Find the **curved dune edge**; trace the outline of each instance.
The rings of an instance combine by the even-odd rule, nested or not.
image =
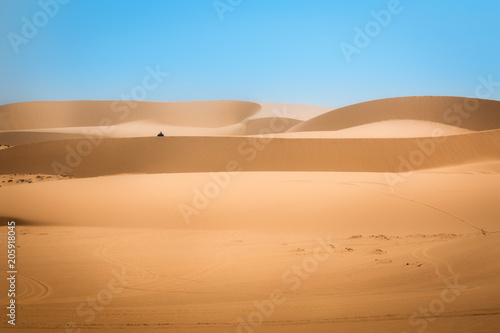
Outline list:
[[[245,130],[244,135],[248,135],[271,134],[283,133],[292,127],[303,122],[299,120],[291,118],[281,117],[270,117],[264,118],[250,119],[244,122]]]
[[[415,97],[403,97],[384,99],[365,102],[348,106],[331,111],[297,125],[289,130],[289,132],[335,131],[362,125],[384,121],[401,119],[429,121],[476,131],[500,129],[500,101],[457,97],[425,96],[417,96]]]
[[[320,115],[328,112],[334,110],[334,108],[321,106],[300,104],[283,103],[261,102],[257,102],[261,107],[260,111],[248,119],[271,118],[276,117],[281,118],[285,118],[296,119],[300,121],[305,121],[311,119]]]
[[[495,130],[454,136],[426,138],[374,139],[296,139],[245,137],[200,137],[124,138],[116,139],[106,138],[53,141],[18,146],[11,148],[0,150],[0,160],[6,161],[0,165],[0,174],[22,173],[67,174],[77,177],[90,177],[128,173],[170,173],[227,171],[232,168],[244,171],[344,171],[367,172],[405,172],[497,160],[500,160],[500,130]]]
[[[345,138],[349,139],[358,138],[415,138],[420,137],[443,136],[466,134],[476,132],[470,130],[450,125],[422,120],[411,120],[405,119],[403,120],[387,120],[371,123],[355,126],[333,131],[307,131],[279,133],[275,136],[286,138]]]

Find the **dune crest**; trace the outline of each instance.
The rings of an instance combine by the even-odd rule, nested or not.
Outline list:
[[[291,132],[336,131],[368,124],[392,120],[415,120],[433,122],[474,131],[480,131],[500,129],[500,101],[455,97],[427,96],[418,96],[416,97],[403,97],[384,99],[365,102],[348,106],[331,111],[297,125],[288,131]]]
[[[404,119],[402,120],[387,120],[360,125],[332,131],[298,131],[300,132],[289,131],[278,136],[280,137],[293,138],[374,138],[411,138],[454,135],[473,133],[474,131],[450,125],[435,122],[420,120],[412,120]]]
[[[9,162],[0,164],[0,174],[19,173],[34,173],[57,174],[58,167],[54,168],[54,163],[68,167],[69,173],[77,177],[92,177],[125,173],[169,173],[226,171],[228,163],[234,160],[243,171],[307,171],[404,172],[444,167],[485,161],[500,160],[500,130],[436,138],[360,139],[331,139],[251,137],[224,137],[102,138],[94,143],[89,139],[77,139],[43,142],[17,146],[8,149],[0,150],[0,159]]]
[[[260,109],[260,105],[252,102],[234,101],[169,102],[125,101],[48,101],[46,102],[29,102],[17,103],[0,106],[0,131],[5,131],[48,128],[94,126],[104,126],[115,125],[138,120],[153,120],[161,124],[169,125],[214,128],[236,124],[257,113]]]

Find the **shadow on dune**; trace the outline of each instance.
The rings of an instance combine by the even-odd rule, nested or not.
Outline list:
[[[29,226],[47,226],[54,225],[56,224],[45,223],[47,222],[42,222],[34,220],[29,220],[24,218],[20,218],[11,216],[0,216],[0,226],[7,226],[8,221],[14,221],[16,226],[16,227]]]

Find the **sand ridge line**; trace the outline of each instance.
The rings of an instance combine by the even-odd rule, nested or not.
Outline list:
[[[373,190],[380,193],[384,193],[386,192],[383,192],[377,191],[370,187],[364,185],[378,185],[384,187],[386,187],[390,189],[390,193],[386,193],[387,194],[393,193],[397,193],[398,191],[396,187],[392,185],[382,182],[378,182],[360,181],[356,181],[354,182],[344,182],[340,183],[343,184],[357,186],[371,190]]]
[[[327,131],[335,131],[357,127],[364,125],[380,123],[386,121],[402,120],[423,121],[436,123],[450,127],[472,131],[486,131],[500,128],[500,118],[498,112],[499,101],[494,100],[458,97],[434,96],[412,96],[410,97],[399,97],[374,100],[350,105],[327,112],[292,127],[287,133],[294,132]],[[457,106],[461,106],[468,110],[459,117],[453,109]]]
[[[387,184],[379,183],[389,187],[393,189],[394,193],[387,193],[375,190],[375,189],[357,184],[358,183],[350,183],[348,182],[344,184],[362,187],[368,190],[373,191],[385,195],[415,203],[438,211],[454,218],[465,224],[466,224],[476,229],[485,235],[488,231],[485,230],[453,214],[435,206],[416,200],[393,194],[397,193],[397,189],[393,186]]]

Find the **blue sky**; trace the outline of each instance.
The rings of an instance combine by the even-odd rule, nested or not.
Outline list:
[[[146,100],[169,101],[226,99],[310,104],[337,107],[378,98],[418,95],[447,95],[472,97],[480,76],[491,76],[500,82],[500,1],[412,0],[219,0],[217,10],[213,0],[0,0],[0,104],[38,100],[118,100],[142,83],[147,67],[160,69],[170,74],[159,86],[147,93]],[[357,51],[346,57],[340,45],[351,45]],[[358,36],[357,43],[355,38],[359,31],[366,35],[364,39]],[[379,13],[379,22],[374,17],[373,12]],[[29,31],[31,23],[37,30]],[[499,92],[491,98],[500,99]]]

